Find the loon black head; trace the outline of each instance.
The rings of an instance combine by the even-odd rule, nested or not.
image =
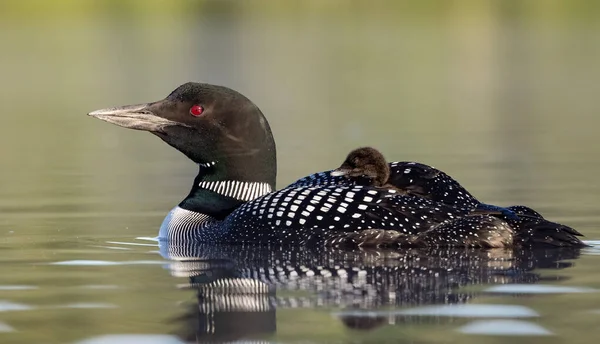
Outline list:
[[[203,181],[209,190],[222,194],[228,189],[230,198],[245,201],[251,195],[249,191],[242,197],[243,191],[237,190],[238,194],[234,194],[236,183],[248,183],[245,188],[255,187],[252,195],[257,196],[259,190],[266,192],[275,189],[276,171],[276,153],[275,144],[269,124],[258,107],[243,95],[226,87],[191,82],[180,86],[164,99],[150,103],[109,108],[90,112],[90,116],[127,128],[151,132],[184,154],[200,166],[200,172],[191,193],[183,203],[187,203],[189,210],[198,210],[193,199],[198,198],[199,186]],[[236,207],[240,202],[226,202],[225,208]],[[221,180],[230,184],[217,185]]]
[[[357,184],[366,185],[370,185],[378,187],[384,186],[388,180],[390,175],[390,168],[384,156],[376,149],[369,147],[362,147],[354,150],[350,152],[340,167],[331,173],[332,176],[344,176],[349,179],[354,180]]]

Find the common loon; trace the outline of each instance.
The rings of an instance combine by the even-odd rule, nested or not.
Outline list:
[[[275,192],[276,166],[275,143],[268,122],[258,107],[243,95],[226,87],[197,83],[187,83],[177,88],[163,100],[150,103],[124,106],[93,111],[88,115],[123,127],[151,132],[184,154],[199,165],[199,172],[187,197],[167,215],[161,226],[159,238],[172,241],[193,241],[219,243],[259,243],[304,245],[331,244],[355,237],[366,230],[383,229],[411,235],[434,229],[438,224],[452,228],[451,220],[475,221],[462,219],[472,211],[471,206],[454,206],[413,195],[401,195],[396,190],[363,185],[301,185],[296,183]],[[556,240],[555,244],[566,245],[581,244],[580,240],[570,235],[568,240]],[[458,237],[455,245],[472,245]],[[559,232],[561,237],[570,232]]]

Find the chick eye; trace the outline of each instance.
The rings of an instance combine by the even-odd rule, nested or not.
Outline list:
[[[202,114],[204,110],[205,109],[201,106],[199,105],[195,105],[190,108],[190,114],[197,117],[198,116],[202,115]]]

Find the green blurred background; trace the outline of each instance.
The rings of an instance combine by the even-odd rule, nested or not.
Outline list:
[[[374,1],[326,0],[299,1],[83,0],[0,0],[0,158],[0,228],[4,247],[19,248],[4,255],[8,260],[47,259],[58,248],[50,242],[155,235],[164,214],[186,195],[196,171],[194,164],[150,134],[122,129],[87,117],[85,113],[100,108],[158,100],[186,81],[200,81],[233,87],[253,100],[270,120],[278,147],[278,187],[315,171],[337,167],[350,149],[369,144],[382,150],[389,160],[416,160],[447,171],[483,201],[503,205],[525,203],[552,219],[571,225],[593,240],[600,236],[597,226],[600,189],[597,180],[600,170],[599,158],[600,2],[583,0],[487,1],[478,0]]]
[[[66,1],[4,1],[0,2],[1,64],[0,110],[2,114],[0,210],[48,212],[79,210],[96,211],[103,208],[165,211],[185,194],[196,170],[184,157],[149,134],[128,131],[86,118],[85,113],[102,107],[157,100],[185,81],[200,81],[230,86],[251,98],[266,114],[272,125],[278,146],[279,186],[312,172],[337,166],[350,149],[367,144],[380,148],[390,160],[415,160],[431,164],[450,173],[486,202],[526,203],[566,215],[596,208],[599,191],[595,176],[599,175],[597,122],[600,72],[600,3],[585,1],[240,1]],[[114,200],[107,205],[102,198],[108,195]]]

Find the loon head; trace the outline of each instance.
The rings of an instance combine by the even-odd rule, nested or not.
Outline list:
[[[268,122],[257,106],[243,95],[226,87],[191,82],[180,86],[164,99],[155,102],[109,108],[93,111],[88,115],[127,128],[148,131],[157,136],[184,154],[202,167],[212,170],[212,180],[225,179],[267,183],[274,189],[276,174],[276,154],[275,143]]]
[[[242,203],[272,191],[275,187],[276,175],[276,151],[274,139],[267,120],[257,106],[242,94],[225,87],[192,82],[179,86],[164,99],[149,103],[108,108],[89,112],[90,116],[127,128],[151,132],[198,164],[200,168],[189,195],[179,204],[181,208],[218,218],[222,218]]]
[[[350,180],[354,180],[357,184],[377,186],[378,187],[385,185],[389,178],[390,174],[390,168],[384,156],[376,149],[369,147],[362,147],[354,150],[350,152],[340,167],[331,173],[332,176],[344,176]]]

